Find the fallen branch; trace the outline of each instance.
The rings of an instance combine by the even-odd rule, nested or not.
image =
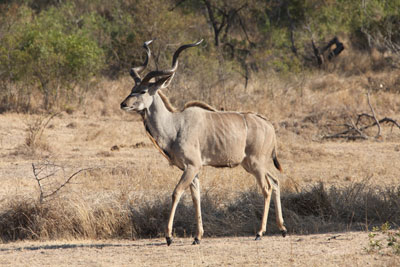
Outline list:
[[[374,139],[381,139],[381,124],[386,123],[391,123],[393,128],[395,126],[400,129],[400,124],[395,120],[391,118],[385,117],[379,120],[378,120],[374,109],[372,105],[370,100],[370,96],[369,91],[367,94],[368,104],[371,111],[372,115],[367,113],[361,113],[357,115],[357,118],[355,124],[352,118],[349,118],[350,122],[345,124],[337,125],[338,126],[346,127],[347,129],[335,134],[326,135],[321,138],[326,139],[337,139],[341,138],[351,140],[361,139],[365,140],[370,137],[365,133],[365,130],[370,128],[376,126],[378,127],[378,131]],[[360,126],[362,121],[362,120],[365,117],[374,121],[373,122],[364,126]]]
[[[367,95],[368,104],[371,110],[372,114],[373,117],[375,121],[377,126],[378,126],[378,132],[376,136],[374,137],[376,138],[380,138],[381,136],[380,131],[381,133],[381,127],[379,122],[376,117],[375,112],[370,102],[370,93],[368,90]]]
[[[331,135],[329,135],[323,136],[323,139],[328,139],[343,138],[351,140],[354,139],[366,139],[369,137],[364,136],[348,135],[354,131],[358,132],[359,130],[361,133],[365,130],[379,124],[379,125],[383,123],[392,123],[394,127],[395,126],[400,129],[400,125],[398,122],[391,118],[386,117],[384,118],[374,122],[371,124],[361,127],[357,130],[356,130],[352,127],[349,127],[350,129]],[[360,118],[361,114],[362,116],[366,116],[370,118],[373,118],[373,116],[368,114],[363,113],[358,115]],[[350,126],[347,124],[345,124],[345,126]]]

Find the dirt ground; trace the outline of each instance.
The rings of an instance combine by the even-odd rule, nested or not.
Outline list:
[[[128,115],[91,117],[83,114],[71,115],[63,113],[49,122],[34,153],[27,146],[28,127],[41,117],[32,115],[0,114],[0,175],[2,185],[0,189],[0,204],[7,199],[23,196],[38,197],[38,188],[33,177],[31,164],[47,160],[71,166],[75,169],[100,166],[100,170],[80,177],[59,193],[65,197],[72,196],[96,202],[106,195],[111,195],[124,190],[150,197],[160,192],[171,193],[180,175],[180,171],[169,166],[167,162],[150,143],[137,116]],[[387,253],[367,253],[364,248],[368,246],[368,232],[345,232],[313,235],[289,235],[286,239],[279,236],[266,236],[258,243],[251,237],[205,238],[200,246],[192,246],[190,238],[176,238],[171,248],[166,246],[164,239],[124,240],[106,240],[102,241],[84,240],[63,240],[40,242],[14,242],[0,244],[0,266],[77,266],[165,266],[373,266],[400,266],[400,258]],[[386,138],[383,142],[373,140],[360,142],[322,141],[312,134],[303,134],[280,126],[282,122],[275,122],[279,144],[279,157],[285,173],[279,174],[283,189],[297,190],[322,181],[328,185],[345,185],[369,178],[368,184],[384,186],[398,185],[400,181],[398,164],[400,160],[399,131],[384,132]],[[205,168],[200,175],[203,191],[219,191],[221,196],[228,197],[230,193],[243,191],[257,184],[241,167],[232,170]]]
[[[191,239],[185,238],[177,238],[171,246],[167,247],[163,239],[149,239],[134,241],[109,240],[105,241],[72,241],[42,242],[19,242],[0,245],[0,266],[112,266],[248,266],[400,266],[400,257],[387,254],[368,253],[363,249],[368,242],[367,232],[349,232],[347,233],[337,233],[301,236],[295,235],[284,238],[277,236],[266,236],[260,241],[254,241],[252,237],[212,238],[205,238],[200,246],[191,246]]]
[[[83,115],[70,115],[63,113],[50,121],[38,143],[35,153],[32,154],[26,144],[28,129],[37,120],[47,121],[45,117],[14,114],[0,114],[0,173],[3,183],[9,182],[11,187],[0,189],[10,191],[14,194],[29,187],[27,183],[34,181],[31,164],[47,160],[78,168],[99,167],[112,170],[110,175],[117,179],[126,178],[131,175],[114,175],[117,169],[134,170],[135,178],[140,179],[141,175],[153,175],[154,181],[139,180],[135,182],[141,187],[134,190],[144,190],[148,189],[172,191],[179,178],[181,173],[177,168],[171,167],[162,155],[155,149],[145,133],[143,125],[138,116],[130,115],[94,117]],[[400,131],[389,127],[383,127],[384,141],[371,140],[350,142],[338,141],[322,141],[317,135],[318,129],[296,129],[279,126],[284,122],[275,122],[278,140],[278,157],[284,170],[283,174],[276,173],[271,161],[271,171],[279,176],[283,187],[300,189],[319,182],[340,186],[369,179],[371,185],[389,186],[399,184],[398,165],[400,161]],[[255,180],[240,167],[232,169],[217,169],[206,167],[200,174],[203,187],[211,186],[221,190],[239,191],[255,184]],[[16,183],[23,183],[14,189]],[[102,176],[105,180],[111,178]]]

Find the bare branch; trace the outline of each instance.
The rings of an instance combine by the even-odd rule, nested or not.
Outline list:
[[[47,121],[43,123],[44,122],[40,121],[39,131],[37,135],[37,138],[39,141],[44,131],[51,120],[56,116],[60,114],[59,112],[55,113],[54,113],[50,115],[47,119]]]
[[[326,135],[321,138],[325,139],[344,138],[349,140],[362,139],[368,139],[368,136],[363,132],[367,129],[372,127],[376,125],[378,128],[378,132],[375,138],[378,139],[381,137],[381,123],[391,123],[396,126],[400,129],[400,124],[395,120],[391,118],[385,117],[382,119],[378,120],[375,111],[372,106],[370,99],[369,90],[367,94],[369,108],[370,108],[372,115],[367,113],[361,113],[357,115],[357,119],[355,123],[354,123],[353,119],[349,118],[350,124],[346,123],[342,124],[336,126],[346,127],[347,129],[338,133],[330,135]],[[360,127],[361,122],[364,117],[374,121],[371,123]],[[333,125],[327,125],[328,127]]]
[[[45,187],[51,187],[57,183],[51,182],[46,182],[44,186],[43,182],[47,179],[55,176],[60,169],[65,173],[64,166],[54,164],[46,160],[44,163],[36,164],[32,163],[33,174],[38,185],[40,193],[39,198],[41,204],[47,198],[55,195],[64,187],[69,183],[71,183],[72,179],[80,173],[82,172],[99,168],[100,167],[93,167],[80,169],[68,177],[61,185],[57,184],[55,190],[50,193],[45,193]],[[41,177],[40,174],[44,172],[44,176]]]
[[[251,46],[254,46],[254,44],[250,39],[247,32],[246,27],[243,21],[242,20],[240,15],[238,15],[239,23],[245,35],[247,40]]]
[[[214,31],[215,46],[219,46],[219,35],[222,28],[225,24],[225,16],[222,16],[222,20],[219,25],[214,15],[210,1],[206,0],[203,0],[204,3],[206,7],[209,17],[210,21]]]
[[[354,121],[350,118],[351,123],[352,127],[352,129],[358,133],[361,137],[363,139],[368,139],[368,137],[359,129],[357,127],[354,123]]]
[[[314,40],[314,35],[312,31],[310,26],[306,24],[305,29],[310,33],[311,43],[314,55],[317,61],[319,67],[321,67],[321,66],[324,62],[323,63],[323,58],[319,50],[316,46]]]
[[[375,121],[378,128],[378,131],[376,136],[374,137],[376,138],[380,138],[381,136],[380,131],[381,133],[381,127],[379,122],[377,118],[376,117],[375,111],[374,110],[371,104],[370,99],[370,93],[368,90],[367,94],[368,104],[371,110],[372,114],[373,117]]]
[[[297,49],[295,45],[294,34],[294,25],[293,20],[291,16],[289,8],[286,7],[286,9],[290,25],[289,30],[290,28],[290,32],[291,48],[292,52],[297,56]]]
[[[83,168],[85,169],[81,169],[74,173],[61,185],[54,191],[53,192],[46,195],[43,195],[43,199],[46,198],[50,197],[54,195],[58,192],[65,186],[77,175],[82,172],[92,170],[96,168]]]
[[[378,121],[379,125],[380,124],[387,122],[385,123],[391,123],[398,127],[400,130],[400,124],[398,122],[391,118],[386,117]],[[377,122],[375,122],[371,124],[363,127],[359,129],[363,130],[374,126],[377,125]]]
[[[43,201],[43,189],[42,185],[38,176],[38,173],[35,171],[37,170],[34,164],[32,162],[32,165],[33,173],[38,184],[40,192],[39,200],[41,204]]]

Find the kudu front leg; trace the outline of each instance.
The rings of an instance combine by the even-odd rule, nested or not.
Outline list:
[[[172,197],[172,204],[169,218],[166,230],[166,240],[168,247],[172,242],[172,233],[174,216],[176,211],[176,208],[183,193],[186,188],[190,185],[197,174],[199,169],[193,166],[188,166],[185,170],[180,180],[176,186],[173,192]]]
[[[190,185],[191,194],[192,196],[193,204],[195,208],[197,224],[197,231],[195,239],[194,237],[193,245],[199,244],[204,232],[203,228],[201,210],[200,189],[200,185],[198,175],[196,175],[194,179]]]

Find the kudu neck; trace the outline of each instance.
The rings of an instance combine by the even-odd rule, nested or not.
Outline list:
[[[172,113],[166,106],[164,102],[158,93],[156,93],[153,97],[153,101],[151,105],[145,110],[147,118],[149,119],[156,120],[163,120],[172,118]]]
[[[176,125],[178,125],[175,120],[176,120],[176,116],[174,116],[172,112],[168,110],[163,101],[161,97],[155,93],[152,104],[146,109],[142,115],[143,120],[146,130],[155,139],[158,144],[162,149],[166,149],[170,142],[176,138],[177,132]]]

